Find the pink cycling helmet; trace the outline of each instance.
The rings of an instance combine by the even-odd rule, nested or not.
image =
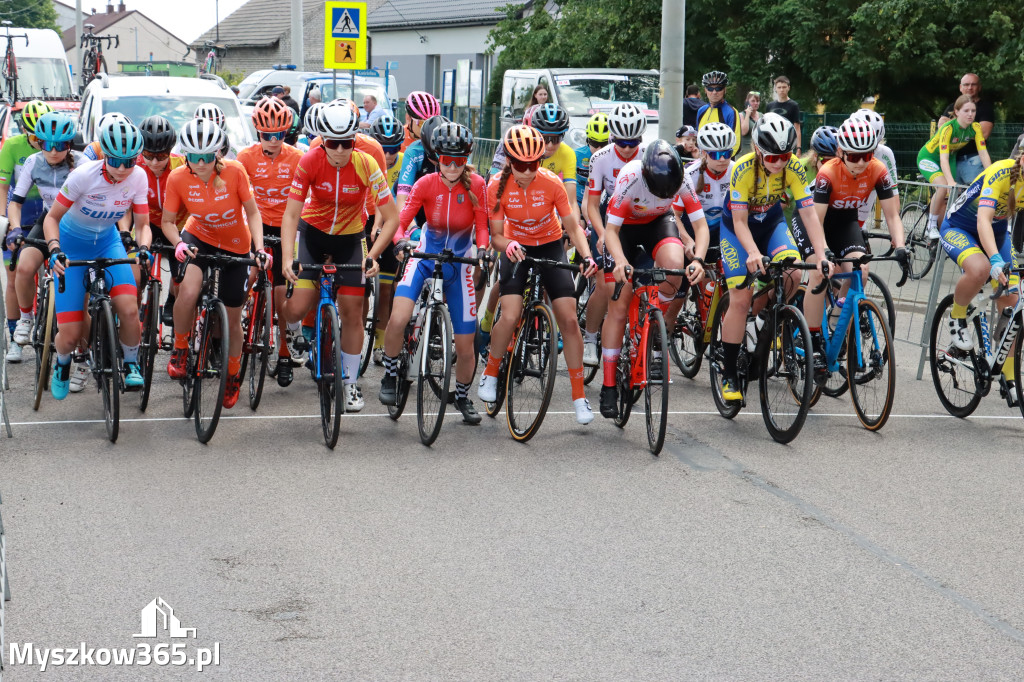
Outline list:
[[[406,109],[411,117],[421,120],[425,120],[434,116],[439,116],[441,112],[438,100],[432,94],[422,91],[414,91],[409,94],[406,101]]]

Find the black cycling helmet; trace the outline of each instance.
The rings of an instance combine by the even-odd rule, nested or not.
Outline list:
[[[422,124],[420,134],[420,140],[424,150],[425,157],[433,163],[437,163],[437,156],[431,145],[431,138],[435,130],[441,126],[451,122],[443,116],[434,116],[429,118]]]
[[[667,142],[659,139],[652,142],[646,147],[642,159],[642,177],[649,191],[656,196],[663,199],[673,198],[678,192],[683,182],[683,165],[675,148]]]
[[[533,113],[530,125],[544,135],[555,135],[564,134],[568,131],[570,122],[569,116],[563,108],[554,103],[548,102],[543,105]]]
[[[432,131],[430,144],[434,152],[439,156],[445,155],[452,156],[469,156],[473,148],[473,136],[469,129],[462,125],[450,122],[439,126]]]
[[[143,150],[152,153],[162,153],[169,152],[177,142],[177,134],[169,120],[161,115],[153,115],[144,119],[139,126],[143,139]]]
[[[404,131],[403,126],[391,115],[386,113],[371,123],[370,132],[371,136],[383,146],[390,146],[401,145],[404,139]]]
[[[837,140],[838,128],[831,126],[821,126],[814,131],[811,138],[811,148],[820,156],[824,156],[833,157],[837,156],[838,146]]]
[[[710,85],[714,85],[729,86],[729,81],[728,76],[725,72],[717,71],[718,70],[705,73],[702,78],[702,84],[706,87]]]

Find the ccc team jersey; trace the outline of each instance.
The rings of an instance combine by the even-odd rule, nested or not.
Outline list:
[[[303,155],[299,150],[289,144],[282,144],[280,153],[273,160],[264,154],[259,142],[244,149],[238,153],[237,161],[243,166],[249,178],[254,196],[264,224],[277,227],[281,224],[295,171]]]
[[[246,254],[250,251],[251,237],[245,217],[243,203],[252,198],[248,178],[242,166],[236,161],[224,161],[224,167],[220,174],[218,184],[216,174],[205,184],[185,165],[170,172],[163,209],[173,215],[183,207],[189,214],[184,231],[198,238],[206,244],[236,254]]]
[[[332,235],[360,234],[364,229],[366,203],[371,200],[378,206],[385,204],[392,197],[385,178],[376,161],[369,155],[353,150],[348,163],[342,168],[331,167],[324,148],[318,147],[306,153],[299,162],[294,177],[289,198],[305,203],[301,215],[302,220],[319,230]]]
[[[619,173],[607,213],[607,224],[620,226],[645,224],[662,215],[668,214],[673,206],[688,216],[691,221],[701,219],[704,215],[697,197],[684,181],[676,195],[667,199],[657,197],[648,190],[642,178],[642,162],[638,158],[624,165]]]
[[[993,163],[971,183],[968,189],[959,196],[947,215],[948,222],[955,228],[977,237],[977,214],[980,207],[994,208],[993,229],[998,244],[1006,233],[1008,224],[1008,203],[1010,191],[1010,180],[1018,161],[1007,159]],[[1014,190],[1016,207],[1024,206],[1024,178],[1017,180]]]
[[[731,222],[733,210],[747,210],[751,219],[759,222],[783,217],[780,203],[785,196],[787,188],[791,193],[798,209],[812,206],[812,198],[808,187],[806,173],[803,165],[795,155],[791,157],[786,167],[780,172],[770,175],[764,167],[756,168],[756,152],[751,152],[737,159],[730,178],[730,193],[723,217]],[[774,219],[770,225],[774,227]]]
[[[136,214],[145,214],[148,218],[148,187],[144,171],[138,167],[133,168],[131,173],[123,182],[114,183],[105,172],[103,161],[91,161],[75,168],[68,176],[55,201],[69,209],[61,221],[61,228],[73,236],[85,239],[95,239],[109,230],[116,229],[116,223],[130,210]]]
[[[548,169],[539,168],[534,179],[524,191],[513,179],[509,178],[499,202],[497,193],[500,177],[493,177],[489,183],[487,193],[487,205],[497,209],[489,208],[489,220],[504,220],[504,237],[517,241],[526,246],[537,246],[559,240],[563,234],[559,217],[572,215],[567,193],[560,179]]]

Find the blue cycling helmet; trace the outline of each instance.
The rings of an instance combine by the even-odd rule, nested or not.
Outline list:
[[[544,135],[556,135],[565,133],[569,130],[570,121],[568,113],[562,108],[556,104],[548,102],[534,112],[529,125],[539,131]]]
[[[816,129],[812,135],[811,142],[812,149],[820,156],[836,157],[838,152],[838,142],[837,138],[838,128],[831,126],[823,126]]]
[[[34,134],[43,144],[44,150],[48,150],[49,145],[72,141],[76,132],[76,122],[74,117],[66,112],[58,111],[52,111],[41,116],[37,121]]]
[[[402,125],[391,114],[386,113],[374,121],[370,128],[370,132],[373,138],[383,146],[391,146],[400,145],[404,139],[404,130]]]
[[[99,139],[102,152],[107,157],[126,159],[135,158],[141,153],[144,143],[143,135],[139,129],[129,121],[123,118],[119,118],[108,121],[99,130]]]

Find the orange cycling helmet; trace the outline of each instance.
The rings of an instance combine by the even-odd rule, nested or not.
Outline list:
[[[264,97],[255,106],[252,116],[252,122],[258,132],[284,132],[290,128],[293,115],[291,109],[280,100],[273,97]]]
[[[508,156],[519,161],[530,162],[541,159],[545,151],[545,145],[543,135],[535,129],[525,125],[514,125],[506,132],[503,139],[504,148]]]

